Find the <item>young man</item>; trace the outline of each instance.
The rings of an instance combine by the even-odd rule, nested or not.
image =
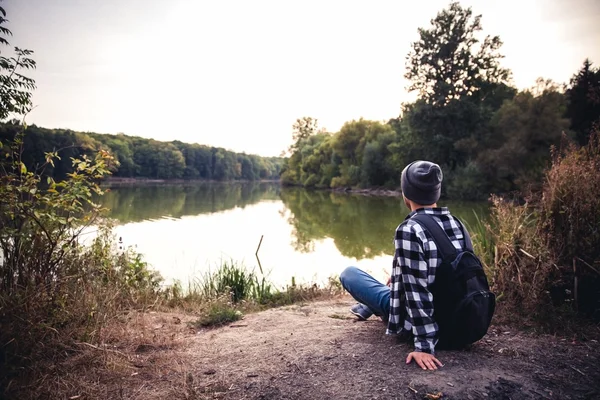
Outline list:
[[[442,260],[432,236],[415,221],[411,220],[413,216],[424,213],[432,215],[437,223],[442,227],[456,249],[461,250],[466,246],[460,223],[452,216],[447,208],[437,206],[441,191],[442,171],[437,164],[426,161],[415,161],[402,170],[401,185],[404,203],[411,211],[403,223],[398,226],[395,233],[395,253],[392,271],[388,285],[383,284],[364,272],[355,267],[346,268],[340,276],[342,286],[360,303],[351,308],[351,312],[364,320],[375,314],[387,322],[387,334],[413,335],[415,350],[407,355],[406,364],[414,360],[423,369],[434,370],[443,365],[434,355],[436,345],[439,339],[439,328],[434,318],[434,303],[431,288],[436,278],[436,270],[440,265]]]

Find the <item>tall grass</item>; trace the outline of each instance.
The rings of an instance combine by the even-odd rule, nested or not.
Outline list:
[[[492,229],[489,223],[483,221],[477,212],[473,211],[475,219],[474,223],[468,223],[463,220],[463,223],[470,234],[475,252],[481,260],[488,275],[493,275],[495,252],[495,242],[494,244]]]
[[[488,225],[476,228],[476,244],[485,261],[493,288],[500,297],[500,309],[504,309],[513,319],[521,315],[553,331],[568,328],[582,317],[600,320],[600,175],[600,142],[598,133],[593,133],[588,144],[580,149],[571,143],[558,150],[553,150],[552,165],[546,173],[542,191],[529,196],[526,204],[522,205],[497,197],[493,197],[492,219]]]
[[[231,259],[230,261],[222,261],[220,267],[214,272],[209,271],[197,281],[197,287],[203,298],[209,300],[227,294],[231,296],[231,301],[234,303],[251,298],[255,299],[255,296],[260,295],[258,288],[258,278],[254,272],[248,270]]]
[[[330,277],[327,284],[322,288],[315,284],[305,285],[297,284],[292,276],[291,283],[282,288],[278,288],[269,281],[268,277],[259,274],[240,263],[230,260],[224,261],[214,270],[207,272],[197,279],[190,281],[186,289],[182,288],[181,284],[177,283],[164,290],[165,305],[199,313],[201,317],[196,325],[201,326],[219,325],[237,320],[234,316],[241,312],[252,311],[320,298],[324,298],[343,293],[338,277]],[[223,318],[227,316],[232,318]]]

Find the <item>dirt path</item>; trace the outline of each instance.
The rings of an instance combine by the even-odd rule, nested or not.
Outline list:
[[[349,297],[336,300],[284,307],[246,316],[244,320],[230,326],[197,332],[180,329],[179,345],[173,348],[137,349],[135,371],[127,380],[125,393],[120,388],[121,398],[129,398],[246,399],[409,399],[435,398],[436,393],[442,399],[600,399],[599,342],[578,343],[547,336],[539,337],[495,327],[484,340],[467,351],[439,351],[438,356],[445,366],[437,371],[422,371],[413,364],[405,365],[404,360],[411,347],[385,335],[384,326],[377,318],[361,323],[349,317],[348,308],[352,303]]]

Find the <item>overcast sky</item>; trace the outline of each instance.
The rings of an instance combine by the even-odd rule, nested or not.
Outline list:
[[[424,1],[276,0],[271,1],[182,0],[6,0],[1,4],[6,10],[12,32],[11,45],[34,50],[38,68],[32,75],[39,85],[34,95],[35,108],[26,121],[43,127],[135,135],[163,140],[178,140],[224,147],[236,151],[277,156],[291,141],[291,127],[297,117],[310,116],[318,119],[320,126],[335,133],[344,122],[362,117],[381,121],[398,116],[401,102],[413,99],[405,90],[405,58],[411,43],[418,39],[417,27],[426,27],[437,12],[448,5],[449,1],[433,0]],[[512,69],[514,84],[520,88],[532,87],[537,77],[550,78],[560,83],[567,82],[587,57],[600,64],[600,0],[469,0],[461,3],[481,15],[484,33],[499,35],[503,41],[504,65]]]

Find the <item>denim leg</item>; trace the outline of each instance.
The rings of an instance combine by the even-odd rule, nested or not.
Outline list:
[[[365,305],[376,315],[387,319],[389,314],[390,292],[390,288],[377,280],[365,272],[355,267],[348,267],[341,273],[340,278],[343,287],[347,291],[359,302]]]

